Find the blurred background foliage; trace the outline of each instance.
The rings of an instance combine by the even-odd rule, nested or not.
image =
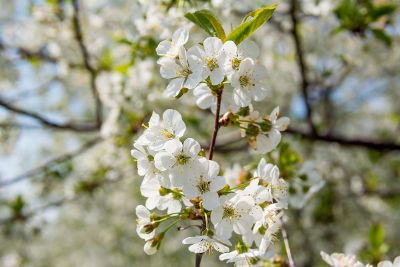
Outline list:
[[[183,17],[186,12],[205,8],[210,9],[222,20],[226,30],[239,23],[242,16],[250,11],[274,1],[196,0],[109,1],[101,0],[0,0],[0,266],[191,266],[195,258],[179,243],[189,233],[175,232],[166,238],[159,253],[151,257],[143,254],[143,243],[135,233],[135,206],[144,201],[138,190],[140,183],[130,151],[134,138],[153,110],[159,112],[167,108],[175,108],[183,114],[188,128],[188,135],[200,140],[206,149],[212,127],[212,115],[196,107],[194,97],[188,94],[177,100],[166,98],[162,93],[167,84],[160,77],[156,62],[155,47],[178,27],[192,24]],[[270,22],[256,33],[253,39],[262,47],[260,61],[267,66],[270,95],[256,107],[267,115],[276,106],[280,106],[282,114],[291,118],[291,125],[278,149],[264,157],[279,166],[282,175],[290,184],[290,207],[285,216],[285,222],[296,266],[326,266],[321,262],[319,251],[356,253],[362,261],[376,263],[384,259],[391,259],[400,254],[399,226],[400,222],[400,104],[400,9],[398,0],[283,0]],[[223,128],[218,138],[216,157],[223,167],[226,175],[240,175],[246,178],[252,173],[260,157],[249,152],[248,146],[235,129]],[[222,266],[215,254],[204,258],[204,266]],[[191,31],[193,44],[206,35],[194,26]],[[283,256],[282,244],[278,241],[272,249]],[[235,165],[249,161],[253,162],[246,166]]]

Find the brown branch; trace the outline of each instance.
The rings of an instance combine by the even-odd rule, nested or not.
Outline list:
[[[44,50],[32,51],[31,50],[21,47],[14,47],[6,46],[0,39],[0,50],[5,50],[10,49],[15,50],[20,57],[26,59],[35,59],[43,61],[49,63],[56,64],[60,62],[60,60],[56,58],[51,56],[43,51]],[[85,67],[82,64],[69,62],[66,64],[71,68],[81,68]]]
[[[49,160],[42,165],[32,169],[29,171],[25,173],[12,178],[7,179],[3,181],[0,181],[0,188],[3,187],[9,186],[18,182],[22,181],[31,177],[39,174],[56,165],[70,160],[86,151],[98,143],[103,140],[99,137],[98,137],[91,140],[84,144],[78,149],[76,150],[54,158]]]
[[[289,263],[289,267],[295,267],[295,265],[292,254],[290,248],[289,240],[288,239],[288,235],[283,225],[282,226],[281,231],[284,242],[285,248]]]
[[[90,80],[90,85],[95,104],[96,124],[100,127],[102,123],[102,104],[98,94],[98,91],[96,83],[97,73],[96,69],[92,65],[90,61],[90,56],[87,48],[84,42],[83,31],[79,20],[80,12],[78,0],[73,0],[72,3],[74,12],[72,17],[74,33],[82,55],[84,65],[89,74]]]
[[[0,106],[12,112],[29,117],[30,117],[37,120],[42,124],[51,128],[61,130],[69,130],[79,132],[88,132],[100,130],[98,125],[90,124],[77,124],[69,122],[65,123],[58,123],[54,121],[48,119],[39,114],[16,106],[1,98],[0,99]]]
[[[310,82],[309,82],[307,74],[307,68],[304,57],[304,51],[302,41],[299,32],[299,21],[297,15],[297,7],[298,5],[297,0],[291,0],[291,3],[289,13],[291,19],[292,25],[291,34],[295,45],[297,64],[300,72],[301,82],[301,89],[305,104],[307,113],[307,121],[312,133],[315,134],[317,133],[316,128],[313,123],[312,118],[312,106],[310,102],[308,91]]]
[[[215,150],[216,140],[219,128],[220,128],[219,120],[220,114],[220,110],[222,98],[222,92],[217,92],[217,104],[215,116],[214,125],[213,135],[212,136],[209,149],[209,154],[208,159],[211,160],[212,160],[214,151]]]
[[[319,141],[327,143],[336,143],[340,145],[353,146],[362,148],[373,149],[383,151],[395,151],[400,150],[400,144],[392,142],[384,142],[376,140],[368,139],[351,138],[333,135],[329,134],[325,135],[319,134],[315,134],[305,131],[298,129],[293,128],[289,128],[283,133],[296,136],[315,142]],[[227,142],[216,146],[219,152],[226,153],[238,151],[243,150],[249,148],[247,143],[239,145],[233,147],[229,146],[229,142]],[[230,142],[237,142],[244,139],[238,139],[237,140],[233,140]]]
[[[325,135],[315,134],[292,128],[289,128],[285,133],[297,135],[312,141],[319,141],[333,143],[337,143],[341,145],[347,145],[351,146],[364,147],[369,149],[373,149],[385,151],[396,150],[400,150],[400,145],[392,142],[384,142],[373,140],[354,138],[350,138],[332,135]]]

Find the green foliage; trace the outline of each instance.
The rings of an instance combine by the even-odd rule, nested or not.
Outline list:
[[[382,224],[378,222],[372,225],[369,231],[368,238],[368,246],[367,250],[363,251],[363,253],[361,253],[361,256],[370,262],[376,264],[381,260],[388,250],[388,246],[385,242],[385,237],[386,235],[385,230]]]
[[[360,35],[364,36],[367,32],[371,32],[375,37],[383,42],[387,45],[391,45],[392,39],[385,31],[384,28],[379,28],[373,24],[386,17],[390,20],[390,16],[394,14],[396,8],[396,4],[374,4],[372,0],[342,0],[335,10],[335,14],[340,21],[340,25],[335,31],[347,30]]]
[[[233,41],[237,44],[241,43],[244,40],[250,36],[261,26],[270,19],[272,15],[277,7],[277,5],[275,4],[270,6],[264,7],[251,12],[245,16],[242,23],[230,33],[228,35],[226,39]]]
[[[202,10],[191,13],[189,13],[185,14],[185,17],[197,25],[204,30],[211,36],[215,36],[219,38],[223,41],[224,41],[226,37],[225,32],[220,22],[217,17],[214,16],[211,11],[207,10]]]
[[[242,22],[238,27],[234,29],[226,36],[223,28],[219,20],[213,15],[211,11],[207,10],[202,10],[191,13],[188,13],[184,16],[204,30],[211,36],[215,36],[219,38],[223,41],[229,40],[233,41],[237,44],[241,43],[244,40],[249,37],[260,27],[266,22],[268,21],[274,12],[277,6],[276,4],[269,6],[260,8],[249,13],[245,16]]]
[[[333,185],[332,184],[324,187],[324,188],[319,195],[319,201],[315,208],[313,212],[313,216],[315,221],[321,223],[328,224],[330,223],[334,223],[335,217],[334,219],[333,209],[335,202],[335,193],[333,189]]]
[[[302,161],[302,159],[298,153],[291,148],[289,143],[281,142],[280,146],[279,147],[279,157],[278,162],[277,164],[281,172],[281,176],[286,179],[292,178],[296,175],[296,171],[299,166],[299,163],[303,162]]]

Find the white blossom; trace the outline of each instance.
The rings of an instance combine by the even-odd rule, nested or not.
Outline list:
[[[155,156],[155,165],[160,171],[164,171],[169,170],[170,172],[172,186],[175,186],[179,187],[184,185],[185,180],[192,176],[196,176],[199,154],[201,148],[199,143],[195,140],[191,138],[187,138],[183,144],[178,140],[176,139],[171,140],[164,145],[164,150],[159,152]]]
[[[182,119],[181,114],[175,110],[169,109],[164,111],[162,121],[158,114],[154,112],[153,113],[150,119],[148,127],[143,134],[137,141],[138,144],[143,145],[148,145],[151,150],[160,151],[168,141],[176,139],[182,137],[186,130],[186,126]]]
[[[224,187],[225,181],[222,176],[218,176],[219,170],[219,165],[214,161],[208,160],[204,158],[199,160],[198,169],[197,167],[195,175],[190,175],[189,178],[184,181],[183,188],[183,194],[190,199],[197,197],[201,197],[203,203],[203,207],[208,210],[212,210],[219,205],[219,197],[217,192]]]
[[[252,59],[246,58],[241,62],[238,70],[232,75],[231,79],[231,83],[234,88],[233,98],[236,104],[242,107],[250,106],[252,100],[261,101],[265,98],[267,94],[267,90],[262,82],[266,75],[266,71],[265,67],[257,65],[255,63]]]
[[[182,47],[186,44],[189,38],[189,33],[187,29],[182,27],[178,29],[173,33],[172,38],[171,40],[165,40],[159,43],[159,44],[156,49],[157,54],[160,56],[165,56],[169,57],[174,58],[178,56]]]
[[[224,80],[225,74],[223,67],[224,61],[225,55],[224,57],[223,45],[222,41],[216,37],[209,37],[204,40],[203,44],[204,50],[198,46],[193,47],[193,56],[201,60],[203,64],[202,66],[198,66],[204,73],[204,77],[210,77],[211,83],[213,85],[218,85]]]
[[[181,89],[185,88],[188,89],[192,89],[196,87],[205,77],[204,69],[201,60],[197,57],[193,55],[194,51],[194,47],[186,51],[184,47],[181,47],[179,51],[179,59],[178,63],[174,58],[165,57],[161,58],[158,62],[160,65],[160,73],[163,78],[170,80],[165,92],[167,96],[174,97],[178,95]]]

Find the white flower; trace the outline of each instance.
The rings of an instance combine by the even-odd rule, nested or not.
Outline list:
[[[187,29],[183,28],[179,28],[173,33],[172,38],[171,40],[165,40],[159,43],[159,44],[156,49],[157,54],[160,56],[165,56],[173,58],[177,57],[181,48],[186,44],[189,38],[189,33]]]
[[[193,93],[196,98],[196,104],[202,109],[210,109],[215,115],[217,104],[217,97],[216,93],[211,90],[206,84],[202,83],[194,89]],[[239,110],[239,106],[237,106],[233,100],[232,88],[226,84],[223,90],[220,109],[220,113],[224,114],[229,111],[232,112],[236,112]]]
[[[178,190],[176,189],[170,189],[169,179],[167,179],[163,176],[157,175],[155,179],[149,179],[143,181],[140,187],[141,194],[147,198],[146,203],[146,207],[151,210],[158,208],[159,210],[163,210],[167,209],[167,214],[175,213],[180,211],[182,206],[180,200],[181,197],[178,192],[172,190]]]
[[[225,181],[222,176],[218,176],[219,170],[219,165],[214,161],[208,160],[204,158],[201,158],[197,169],[195,175],[188,176],[190,177],[184,181],[183,188],[183,192],[187,198],[191,199],[197,197],[201,197],[203,201],[203,207],[208,210],[212,210],[219,205],[219,196],[217,192],[224,187]]]
[[[154,111],[150,119],[148,128],[140,138],[136,142],[142,145],[149,145],[149,148],[153,150],[158,151],[162,149],[167,141],[175,139],[182,137],[186,130],[185,122],[184,124],[181,114],[175,110],[169,109],[163,112],[163,120],[160,120],[160,116]]]
[[[260,254],[258,250],[250,249],[249,249],[245,252],[240,252],[237,250],[231,251],[233,252],[225,253],[220,255],[219,258],[222,261],[227,260],[227,263],[235,263],[235,267],[248,267],[253,266],[254,261],[258,261]]]
[[[192,89],[196,87],[205,77],[205,75],[202,60],[192,55],[194,48],[189,49],[187,53],[185,48],[181,47],[179,51],[179,65],[175,59],[166,57],[162,58],[157,62],[160,64],[160,73],[163,78],[167,79],[171,79],[167,87],[165,92],[167,96],[173,97],[177,96],[182,88]]]
[[[224,173],[224,177],[226,182],[230,187],[234,187],[238,186],[242,181],[242,177],[248,174],[247,173],[238,163],[236,163],[230,168],[226,168]]]
[[[199,156],[198,155],[201,148],[199,143],[195,139],[189,138],[184,141],[183,145],[179,140],[175,139],[168,142],[164,145],[164,151],[158,152],[155,156],[155,165],[159,170],[164,171],[169,170],[170,172],[172,186],[177,187],[184,186],[184,180],[196,175],[196,168],[199,163],[198,160]]]
[[[261,178],[263,182],[267,184],[267,189],[270,193],[270,197],[269,201],[272,201],[272,198],[283,203],[286,203],[288,194],[288,187],[287,183],[284,179],[280,178],[279,168],[275,165],[268,163],[268,165],[263,157],[260,161],[254,176]]]
[[[260,204],[265,202],[267,201],[271,201],[269,189],[268,191],[266,187],[259,185],[259,179],[255,179],[250,182],[250,183],[243,191],[239,191],[238,194],[245,196],[249,196],[253,198],[253,199],[256,204]]]
[[[153,238],[155,234],[155,230],[149,231],[149,233],[146,229],[146,226],[150,224],[151,224],[150,211],[143,206],[144,205],[140,205],[136,207],[137,223],[136,231],[140,238],[145,239],[143,240],[148,240]]]
[[[389,261],[383,261],[379,263],[378,263],[377,267],[400,267],[400,256],[399,256],[394,259],[393,263]]]
[[[226,196],[220,198],[221,205],[214,209],[211,214],[211,220],[215,227],[216,234],[228,240],[231,236],[233,231],[238,234],[244,234],[249,231],[250,231],[253,224],[262,214],[258,211],[262,209],[258,206],[255,206],[254,200],[251,197],[245,196],[236,195],[232,197]]]
[[[278,232],[281,226],[281,218],[283,215],[282,207],[279,203],[276,203],[269,205],[265,208],[264,207],[262,218],[255,223],[253,229],[253,239],[256,243],[261,253],[265,253],[269,245],[272,241],[275,233]],[[251,243],[250,239],[245,241]]]
[[[229,248],[220,242],[217,241],[207,236],[195,236],[193,237],[189,237],[185,238],[182,242],[184,244],[191,244],[191,246],[189,246],[189,251],[199,254],[203,253],[207,251],[211,252],[213,249],[219,252],[224,253],[228,252]],[[226,243],[230,245],[229,241],[223,241]]]
[[[219,38],[215,37],[209,37],[204,40],[203,44],[204,50],[197,46],[193,47],[193,55],[200,59],[203,64],[201,69],[204,73],[205,78],[209,76],[211,81],[212,85],[217,85],[221,83],[225,78],[225,74],[223,69],[224,59],[225,57],[223,51],[223,43]]]
[[[252,59],[246,58],[241,62],[238,70],[232,75],[231,79],[231,83],[234,88],[234,92],[233,97],[236,104],[242,107],[250,106],[252,98],[256,101],[260,101],[264,99],[267,94],[267,90],[264,86],[261,81],[265,77],[266,73],[266,69],[262,66],[256,65]]]
[[[281,140],[281,131],[285,131],[289,125],[290,121],[288,117],[282,117],[278,119],[279,115],[279,107],[276,107],[271,113],[271,114],[263,119],[269,123],[270,130],[266,132],[262,132],[265,134],[261,134],[257,136],[256,145],[256,150],[260,153],[266,153],[271,151],[277,147]]]
[[[156,152],[136,142],[134,144],[134,149],[131,150],[131,156],[137,159],[137,164],[138,174],[145,177],[145,179],[149,179],[153,177],[158,172],[154,165],[154,156]]]
[[[238,71],[241,63],[244,59],[249,57],[254,60],[259,56],[259,49],[257,45],[252,41],[247,40],[237,45],[232,41],[228,41],[224,43],[223,47],[225,55],[224,68],[229,78],[236,71]]]
[[[353,255],[347,255],[340,253],[334,253],[330,255],[322,251],[320,252],[322,259],[332,267],[364,267],[364,264],[356,260],[356,257]]]

